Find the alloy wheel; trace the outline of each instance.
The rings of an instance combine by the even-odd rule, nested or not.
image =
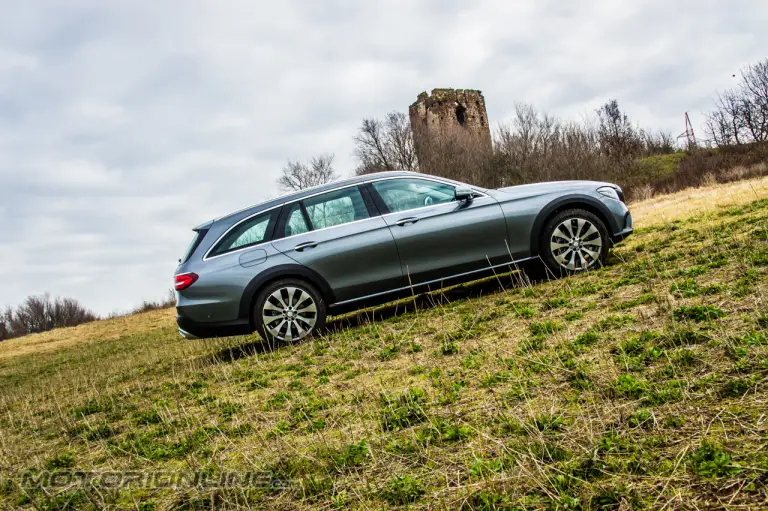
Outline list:
[[[599,231],[591,222],[582,218],[568,218],[561,222],[553,231],[550,241],[550,250],[556,262],[566,269],[572,271],[582,271],[594,266],[599,260],[602,249],[603,241]]]
[[[309,293],[299,287],[284,287],[276,290],[267,297],[262,308],[262,319],[265,330],[276,339],[289,342],[296,341],[305,337],[313,330],[317,320],[317,307],[314,299]]]

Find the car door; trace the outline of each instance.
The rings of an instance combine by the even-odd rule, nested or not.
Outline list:
[[[276,237],[282,237],[272,244],[281,252],[316,272],[325,279],[334,292],[337,303],[403,286],[403,277],[394,239],[386,223],[370,201],[363,198],[366,191],[356,185],[320,194],[284,206],[282,216],[282,221],[278,222]]]
[[[396,178],[374,181],[369,184],[369,189],[379,205],[388,211],[383,216],[394,237],[400,257],[403,271],[412,283],[422,283],[462,273],[484,269],[510,260],[506,240],[506,224],[502,210],[495,199],[478,191],[472,200],[456,201],[454,185],[440,181],[421,178]]]

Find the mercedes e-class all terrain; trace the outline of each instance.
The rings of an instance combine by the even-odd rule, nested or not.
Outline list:
[[[286,195],[194,227],[194,238],[176,270],[177,322],[182,335],[189,338],[230,335],[258,331],[264,338],[287,342],[300,340],[323,326],[326,316],[424,291],[482,277],[486,273],[522,268],[537,279],[545,275],[557,277],[599,267],[605,260],[610,246],[633,232],[632,219],[618,185],[589,181],[548,182],[495,189],[485,189],[443,178],[411,172],[386,172],[355,177]]]

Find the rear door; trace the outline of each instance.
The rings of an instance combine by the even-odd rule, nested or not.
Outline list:
[[[400,262],[393,237],[386,223],[367,196],[367,191],[355,185],[319,194],[285,206],[277,227],[276,237],[282,238],[272,243],[278,250],[321,275],[334,291],[337,302],[358,298],[404,285]]]
[[[471,271],[481,270],[510,260],[506,240],[506,224],[502,210],[495,199],[479,192],[472,200],[457,202],[454,196],[456,186],[441,181],[419,178],[396,178],[370,182],[370,191],[388,212],[384,217],[396,242],[404,273],[412,283],[422,283]]]

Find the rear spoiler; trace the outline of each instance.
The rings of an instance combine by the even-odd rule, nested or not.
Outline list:
[[[214,220],[210,220],[193,228],[192,231],[197,231],[208,230],[212,224],[213,224]]]

